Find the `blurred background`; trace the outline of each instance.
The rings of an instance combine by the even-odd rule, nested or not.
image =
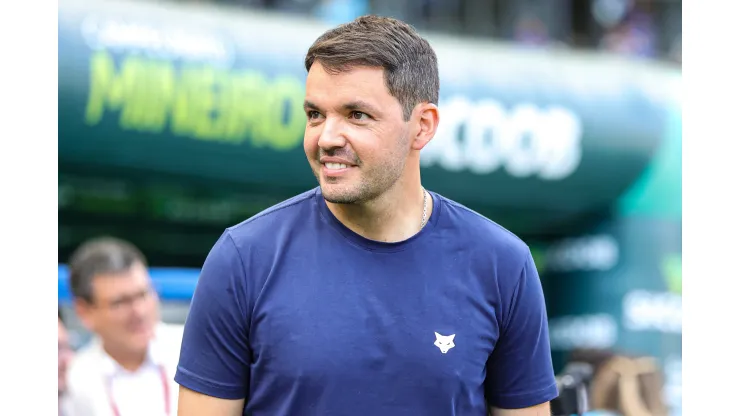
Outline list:
[[[305,119],[302,108],[305,73],[302,60],[308,47],[325,29],[367,13],[394,16],[412,24],[428,38],[438,54],[441,80],[439,133],[422,153],[424,186],[469,206],[520,235],[532,248],[546,293],[554,364],[559,372],[575,350],[595,349],[655,357],[665,380],[662,393],[674,416],[681,414],[681,99],[681,0],[202,0],[198,1],[120,0],[59,0],[59,136],[58,219],[59,300],[75,348],[90,340],[71,308],[66,265],[71,253],[85,240],[107,234],[133,242],[147,256],[166,322],[183,324],[201,263],[223,230],[280,201],[317,185],[301,149]]]

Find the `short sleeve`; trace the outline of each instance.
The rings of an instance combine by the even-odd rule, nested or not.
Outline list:
[[[182,386],[206,395],[224,399],[245,399],[249,388],[249,378],[251,355],[248,339],[249,310],[247,301],[245,269],[240,255],[231,236],[227,230],[221,237],[209,253],[202,269],[192,300],[184,328],[179,361],[174,380]]]
[[[550,401],[558,396],[552,362],[549,338],[546,308],[542,286],[531,254],[527,251],[527,257],[516,285],[508,300],[502,302],[503,310],[500,322],[501,328],[499,338],[488,361],[485,391],[489,405],[504,409],[515,409],[529,407]]]

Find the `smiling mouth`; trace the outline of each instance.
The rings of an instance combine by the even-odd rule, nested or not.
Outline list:
[[[332,170],[339,170],[348,168],[349,166],[345,164],[339,163],[325,163],[324,165],[327,169]]]

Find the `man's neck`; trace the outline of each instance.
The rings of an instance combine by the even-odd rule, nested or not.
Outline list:
[[[140,352],[122,351],[122,350],[103,343],[103,348],[106,353],[123,368],[129,371],[133,372],[139,369],[144,363],[147,357],[147,351]]]
[[[418,180],[412,185],[397,184],[396,189],[391,189],[377,198],[361,204],[336,204],[327,202],[328,207],[338,220],[354,232],[368,239],[383,242],[397,242],[406,240],[420,231],[422,225],[423,207],[426,192]],[[431,197],[427,193],[427,221],[430,216],[432,209]]]

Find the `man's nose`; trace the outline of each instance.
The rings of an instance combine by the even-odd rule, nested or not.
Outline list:
[[[344,147],[347,142],[344,127],[344,123],[336,118],[328,118],[325,121],[318,141],[318,145],[321,149],[326,150]]]
[[[150,293],[146,293],[148,294],[142,296],[136,297],[133,301],[131,306],[132,308],[132,313],[138,318],[143,317],[147,312],[152,299],[151,299],[153,295]]]

